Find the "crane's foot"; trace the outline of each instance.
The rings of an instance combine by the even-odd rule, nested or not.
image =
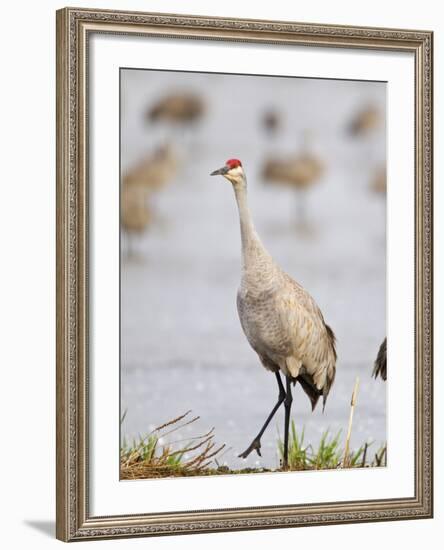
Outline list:
[[[237,457],[246,459],[252,451],[255,450],[259,456],[262,456],[260,451],[261,447],[261,444],[260,439],[256,438],[246,450]]]

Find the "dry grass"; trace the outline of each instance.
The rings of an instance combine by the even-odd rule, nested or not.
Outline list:
[[[187,411],[186,413],[159,426],[147,435],[129,445],[124,441],[121,448],[120,457],[120,469],[121,479],[138,479],[162,477],[204,475],[215,470],[209,467],[224,448],[224,444],[217,446],[214,440],[214,428],[201,435],[161,445],[161,439],[198,421],[200,416],[189,418],[191,411]]]

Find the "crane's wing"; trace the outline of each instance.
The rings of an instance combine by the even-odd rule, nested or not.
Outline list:
[[[285,290],[279,294],[277,304],[282,326],[291,342],[292,354],[286,360],[287,366],[293,377],[299,380],[303,388],[311,399],[313,408],[317,401],[316,396],[323,395],[324,406],[335,377],[337,355],[336,354],[334,333],[326,323],[318,306],[311,296],[299,285],[288,276],[290,284],[285,286]]]

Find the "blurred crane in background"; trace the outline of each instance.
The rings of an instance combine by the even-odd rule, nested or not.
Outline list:
[[[183,144],[184,142],[187,129],[191,130],[195,130],[196,125],[202,118],[206,111],[206,105],[204,101],[200,96],[187,92],[182,93],[175,93],[165,96],[147,110],[146,115],[147,120],[152,123],[162,123],[166,125],[176,134],[176,141],[178,137]],[[181,131],[178,136],[177,131]],[[170,135],[169,138],[175,137]]]
[[[258,355],[263,366],[275,374],[279,390],[278,400],[261,429],[248,448],[238,456],[245,458],[254,450],[260,455],[261,437],[277,410],[284,402],[285,412],[283,467],[288,468],[288,451],[290,412],[293,399],[291,385],[299,382],[310,400],[313,411],[321,395],[324,407],[335,377],[336,363],[335,337],[330,327],[326,324],[319,308],[309,293],[278,266],[264,247],[254,227],[247,201],[247,187],[246,178],[240,160],[230,158],[223,167],[215,171],[210,175],[221,175],[232,183],[239,211],[242,251],[242,269],[241,282],[237,297],[237,308],[244,333],[251,346]],[[286,388],[282,382],[280,372],[286,377]]]
[[[352,119],[348,127],[348,130],[351,135],[357,137],[367,135],[380,126],[382,122],[382,117],[378,108],[373,105],[369,105],[358,111]]]
[[[150,204],[152,193],[161,189],[174,178],[177,171],[178,163],[177,158],[171,146],[163,146],[158,148],[125,174],[122,180],[121,207],[121,220],[122,228],[128,238],[128,254],[133,256],[134,250],[132,242],[134,236],[143,234],[154,220],[153,208]]]
[[[176,153],[171,145],[164,145],[159,147],[152,153],[146,156],[134,167],[125,174],[123,181],[123,186],[141,185],[149,191],[159,190],[164,187],[167,183],[173,179],[177,172],[179,163]]]
[[[262,171],[262,175],[263,179],[273,184],[278,184],[286,186],[295,190],[297,198],[297,223],[303,225],[307,222],[307,215],[306,194],[309,188],[310,188],[319,181],[325,170],[325,166],[321,159],[311,150],[310,141],[311,136],[310,132],[306,131],[303,136],[303,142],[301,150],[297,153],[286,158],[278,158],[272,157],[265,161]]]

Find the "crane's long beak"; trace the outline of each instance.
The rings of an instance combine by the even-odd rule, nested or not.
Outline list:
[[[227,166],[225,166],[221,168],[214,171],[210,174],[211,176],[220,175],[225,175],[228,171],[229,170]]]

